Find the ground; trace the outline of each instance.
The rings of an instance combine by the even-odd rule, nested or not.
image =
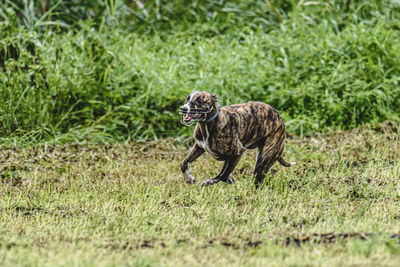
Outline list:
[[[302,266],[369,265],[396,266],[400,260],[400,153],[399,128],[390,124],[385,124],[378,127],[364,127],[350,131],[332,131],[308,137],[289,137],[284,154],[285,160],[298,163],[289,169],[276,164],[267,176],[263,187],[255,191],[251,175],[255,160],[255,150],[244,155],[234,173],[236,185],[220,184],[202,189],[199,182],[218,173],[221,164],[205,154],[190,166],[197,180],[195,185],[185,184],[178,166],[190,149],[176,140],[168,140],[140,143],[110,144],[40,145],[33,147],[3,147],[0,151],[0,263],[4,265],[71,266],[111,266],[116,265],[139,266],[174,266],[191,265],[248,266],[283,265]]]

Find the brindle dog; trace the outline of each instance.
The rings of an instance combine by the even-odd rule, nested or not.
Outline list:
[[[196,182],[188,167],[190,163],[194,161],[206,151],[213,157],[220,161],[225,161],[220,172],[215,178],[204,180],[201,185],[203,186],[216,184],[217,182],[222,181],[230,184],[235,182],[230,175],[236,166],[239,160],[246,149],[250,149],[259,148],[254,171],[256,188],[258,187],[273,164],[277,161],[285,167],[293,166],[282,158],[284,148],[285,130],[285,126],[279,113],[273,108],[267,104],[260,102],[250,102],[222,107],[219,106],[216,96],[207,92],[194,91],[188,96],[185,104],[180,108],[180,113],[184,115],[182,122],[186,125],[197,122],[194,132],[195,143],[189,154],[183,161],[181,165],[181,169],[185,180],[189,183]]]

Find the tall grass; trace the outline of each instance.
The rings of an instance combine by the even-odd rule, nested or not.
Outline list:
[[[42,140],[75,141],[89,140],[99,141],[132,139],[141,140],[172,136],[187,136],[191,130],[180,126],[177,110],[191,90],[206,90],[216,93],[223,105],[252,100],[266,101],[281,112],[291,133],[304,134],[334,126],[346,129],[366,123],[388,120],[399,121],[400,77],[399,10],[394,1],[294,1],[284,4],[280,1],[204,1],[177,1],[173,2],[147,1],[144,6],[138,1],[114,1],[83,2],[82,6],[66,6],[66,1],[22,1],[15,3],[7,1],[1,5],[0,45],[0,136],[5,140],[20,139],[35,142]],[[40,10],[42,2],[48,4]]]

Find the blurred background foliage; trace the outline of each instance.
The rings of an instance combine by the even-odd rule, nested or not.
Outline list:
[[[280,111],[286,122],[289,134],[303,135],[336,127],[347,129],[356,127],[362,124],[386,121],[399,122],[400,103],[400,0],[366,0],[294,1],[262,0],[247,1],[221,0],[217,1],[183,0],[168,1],[154,0],[57,1],[53,0],[2,0],[0,6],[0,136],[4,142],[19,141],[34,143],[45,141],[64,142],[146,140],[167,137],[188,137],[192,129],[180,126],[177,110],[191,90],[206,90],[217,94],[222,105],[252,100],[267,102]]]

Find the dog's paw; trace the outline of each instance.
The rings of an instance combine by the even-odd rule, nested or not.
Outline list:
[[[193,184],[195,183],[195,179],[191,173],[189,169],[187,169],[183,174],[184,180],[188,183]]]
[[[235,184],[235,181],[234,180],[231,176],[227,178],[229,179],[226,180],[226,183],[231,184]]]
[[[208,180],[204,180],[201,184],[202,187],[205,186],[213,185],[217,183],[218,181],[219,183],[219,179],[206,179]]]

